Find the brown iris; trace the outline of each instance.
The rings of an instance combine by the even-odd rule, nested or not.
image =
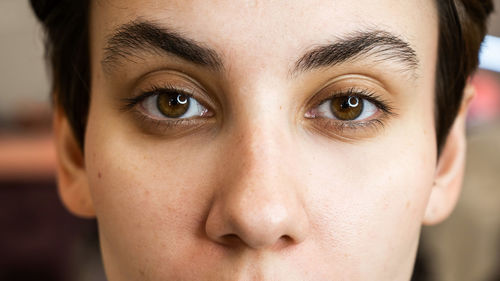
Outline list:
[[[355,96],[344,96],[340,97],[334,97],[331,101],[330,108],[334,116],[340,120],[353,120],[359,117],[363,110],[363,101],[359,98]]]
[[[189,100],[189,96],[178,93],[173,92],[169,93],[163,93],[158,95],[157,100],[157,107],[160,112],[167,117],[172,118],[176,118],[181,116],[186,113],[189,108],[190,104]]]

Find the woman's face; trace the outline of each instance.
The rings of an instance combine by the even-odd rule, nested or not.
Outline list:
[[[91,75],[91,100],[86,133],[84,161],[92,203],[98,220],[103,257],[109,280],[408,280],[412,271],[420,229],[433,184],[436,168],[436,146],[433,107],[435,65],[437,48],[437,12],[432,1],[411,0],[260,1],[256,0],[124,1],[92,1],[90,23]]]

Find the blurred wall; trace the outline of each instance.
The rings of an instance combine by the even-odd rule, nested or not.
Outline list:
[[[489,31],[490,34],[495,36],[500,37],[500,0],[495,0],[492,2],[494,2],[496,9],[495,13],[493,14],[490,22]]]
[[[48,102],[49,87],[43,55],[42,31],[31,11],[27,0],[0,0],[0,36],[1,40],[0,49],[0,116],[11,115],[13,110],[19,110],[22,102],[35,103]]]

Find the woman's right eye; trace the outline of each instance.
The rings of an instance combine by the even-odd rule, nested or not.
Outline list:
[[[176,90],[162,90],[160,91],[156,91],[144,98],[140,104],[145,114],[156,120],[173,119],[186,119],[194,117],[200,117],[205,115],[208,113],[208,109],[197,101],[196,99],[189,95]]]

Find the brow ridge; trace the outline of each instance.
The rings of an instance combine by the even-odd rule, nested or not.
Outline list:
[[[119,62],[121,58],[134,62],[134,57],[139,57],[140,51],[152,51],[174,55],[192,63],[220,71],[223,67],[223,62],[217,52],[191,39],[151,21],[135,20],[121,26],[110,36],[104,49],[104,55],[101,63],[104,69],[110,69]],[[414,72],[418,67],[419,63],[416,52],[407,41],[389,32],[380,30],[369,30],[367,31],[357,31],[338,38],[332,43],[317,46],[308,51],[297,60],[291,72],[292,75],[317,68],[330,67],[358,58],[364,55],[373,55],[377,61],[395,61],[404,65],[406,70]]]
[[[110,36],[104,49],[104,55],[101,63],[106,70],[119,63],[120,59],[125,59],[134,62],[133,57],[139,57],[139,51],[153,51],[176,56],[195,64],[215,69],[220,69],[223,65],[220,56],[213,50],[178,33],[168,29],[150,21],[135,20],[121,26]]]
[[[371,30],[367,31],[359,31],[351,33],[336,40],[332,43],[318,46],[307,52],[297,60],[291,74],[293,74],[323,67],[331,67],[360,57],[364,55],[371,55],[375,56],[377,61],[396,61],[405,65],[405,70],[409,70],[413,71],[418,68],[419,63],[416,51],[411,46],[408,42],[397,36],[386,31],[376,30]]]

